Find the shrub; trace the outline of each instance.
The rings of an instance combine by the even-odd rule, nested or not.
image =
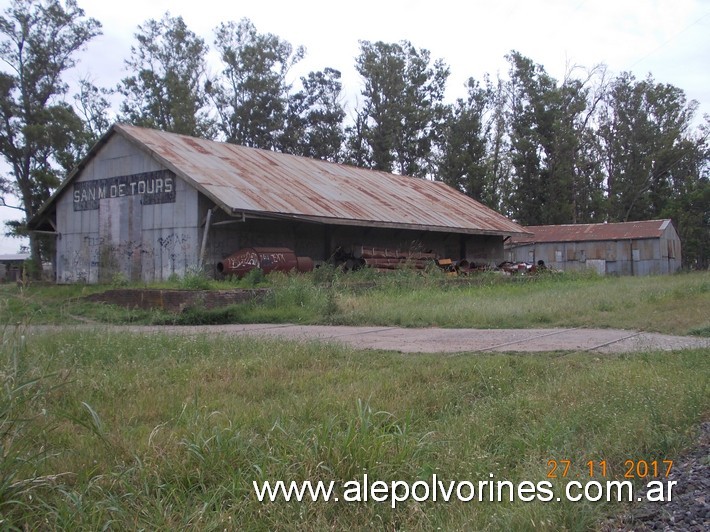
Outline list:
[[[181,280],[180,285],[181,288],[189,290],[206,290],[210,288],[210,280],[202,272],[194,271],[187,271]]]
[[[254,268],[247,273],[242,280],[243,284],[250,287],[254,287],[265,282],[265,274],[261,268]]]

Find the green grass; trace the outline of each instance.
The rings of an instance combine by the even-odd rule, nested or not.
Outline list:
[[[571,459],[575,473],[583,473],[587,460],[607,460],[610,478],[621,477],[625,459],[677,459],[682,449],[693,441],[694,427],[710,413],[710,368],[707,349],[598,357],[574,354],[442,356],[368,352],[318,343],[292,343],[254,338],[147,336],[98,332],[69,332],[33,336],[18,344],[22,330],[6,329],[2,349],[6,396],[2,422],[15,419],[15,459],[0,462],[2,478],[12,478],[13,487],[0,498],[2,528],[39,529],[341,530],[523,530],[593,530],[606,517],[628,507],[610,503],[403,503],[394,509],[379,503],[259,503],[252,490],[252,480],[350,480],[367,472],[371,479],[416,481],[435,474],[446,480],[487,480],[489,473],[511,482],[546,480],[548,459]],[[35,380],[28,401],[16,402],[7,394],[17,366]]]
[[[308,275],[286,275],[272,274],[263,279],[254,276],[236,283],[209,281],[190,277],[155,286],[169,288],[225,288],[270,287],[271,293],[265,300],[212,310],[194,308],[178,314],[156,311],[127,310],[109,305],[82,301],[81,296],[107,288],[91,286],[30,287],[21,290],[15,287],[0,287],[4,301],[0,303],[0,323],[75,323],[86,319],[111,323],[191,324],[229,323],[281,323],[401,326],[410,327],[507,328],[556,327],[608,327],[707,336],[710,324],[710,272],[644,277],[601,277],[593,275],[546,275],[530,278],[508,278],[495,274],[478,275],[465,279],[452,280],[435,271],[423,274],[408,271],[380,274],[370,271],[343,274],[330,269],[320,269]]]
[[[585,354],[418,356],[252,338],[141,336],[95,331],[41,335],[7,325],[2,334],[0,374],[0,522],[4,529],[303,529],[592,530],[605,518],[629,507],[605,503],[403,503],[394,509],[378,503],[258,503],[251,487],[253,480],[351,480],[366,472],[371,479],[415,481],[437,476],[446,480],[487,480],[490,475],[513,482],[545,480],[548,459],[571,460],[575,472],[584,474],[588,460],[607,460],[611,479],[620,477],[626,459],[674,459],[693,441],[694,429],[710,412],[708,349],[596,357]],[[69,324],[88,320],[111,323],[166,323],[285,322],[460,327],[615,327],[707,336],[710,329],[710,273],[640,278],[604,278],[587,275],[542,276],[530,279],[484,275],[453,282],[435,272],[425,275],[404,271],[382,276],[369,271],[347,275],[321,269],[308,276],[254,276],[238,283],[218,283],[195,277],[174,280],[159,287],[191,289],[269,286],[272,292],[264,301],[211,310],[189,309],[179,314],[124,309],[82,301],[80,297],[108,287],[78,286],[0,287],[0,323]]]
[[[455,286],[437,290],[403,286],[400,290],[374,291],[364,294],[345,295],[339,298],[339,322],[352,324],[494,328],[565,327],[605,327],[635,329],[687,335],[691,329],[710,326],[710,273],[702,273],[647,277],[602,277],[592,276],[570,277],[547,276],[526,282],[491,282],[483,285]]]

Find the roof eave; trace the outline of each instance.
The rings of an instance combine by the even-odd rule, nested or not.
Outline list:
[[[335,225],[369,227],[375,228],[408,230],[434,232],[477,235],[505,236],[530,234],[525,232],[503,231],[478,228],[469,228],[412,224],[376,220],[349,219],[292,214],[288,213],[268,213],[261,211],[238,210],[220,205],[229,215],[241,214],[262,219],[287,220],[292,220],[327,225]]]
[[[508,244],[508,247],[516,247],[528,245],[563,243],[587,243],[596,242],[619,241],[644,240],[660,238],[660,235],[656,236],[643,236],[607,238],[585,239],[561,239],[537,240],[514,242]]]

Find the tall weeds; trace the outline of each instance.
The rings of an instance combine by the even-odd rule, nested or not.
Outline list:
[[[42,464],[51,452],[46,436],[53,423],[46,407],[47,394],[52,392],[54,375],[41,372],[26,364],[26,336],[22,327],[6,327],[1,331],[0,356],[0,515],[3,519],[17,507],[25,505],[32,492],[53,483],[61,474],[44,476],[39,473]]]

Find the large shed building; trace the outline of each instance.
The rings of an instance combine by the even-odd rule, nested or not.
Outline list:
[[[534,226],[524,228],[531,234],[525,235],[514,235],[506,244],[507,259],[516,262],[536,263],[542,259],[547,266],[564,271],[573,271],[591,268],[602,274],[641,275],[673,273],[681,269],[681,245],[679,237],[670,219],[614,223]]]
[[[525,233],[525,228],[442,183],[414,178],[120,124],[112,126],[30,222],[31,229],[56,234],[56,278],[59,283],[111,281],[117,274],[134,281],[158,281],[199,269],[218,276],[216,264],[243,247],[285,247],[317,262],[326,261],[338,251],[360,245],[433,252],[442,257],[459,258],[478,264],[493,264],[503,259],[503,239]]]

